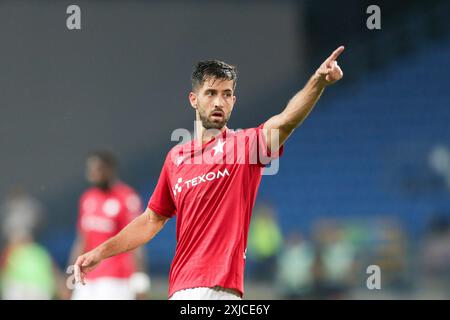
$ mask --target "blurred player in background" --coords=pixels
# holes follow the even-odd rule
[[[77,228],[78,234],[72,250],[70,263],[74,261],[76,257],[93,249],[117,233],[142,212],[142,205],[138,194],[129,186],[119,180],[116,175],[117,163],[113,155],[103,151],[97,151],[88,156],[86,164],[86,178],[92,186],[82,194],[79,204],[79,212]],[[72,296],[74,300],[106,299],[110,300],[121,299],[119,300],[146,299],[150,286],[150,277],[144,273],[144,262],[143,249],[139,248],[133,252],[125,253],[106,259],[104,263],[87,277],[88,281],[86,286],[76,285]]]
[[[196,113],[197,136],[194,141],[173,147],[167,156],[157,185],[148,203],[147,210],[117,235],[76,260],[75,267],[75,279],[84,283],[84,278],[99,268],[104,268],[103,259],[131,250],[148,242],[160,231],[169,218],[177,214],[177,246],[169,277],[169,298],[174,300],[199,299],[241,299],[244,293],[243,284],[248,232],[252,212],[262,175],[262,169],[274,158],[281,154],[283,145],[291,134],[309,114],[327,86],[341,79],[343,74],[336,60],[345,48],[340,46],[321,65],[303,88],[290,100],[285,109],[257,127],[238,131],[229,130],[226,125],[236,101],[235,90],[237,75],[236,68],[218,60],[199,62],[192,75],[192,90],[189,94],[189,100]]]
[[[46,248],[35,240],[36,234],[44,219],[44,208],[40,202],[21,188],[14,188],[8,196],[5,202],[0,207],[1,225],[1,233],[2,241],[6,241],[0,257],[0,278],[1,298],[7,300],[47,300],[55,298],[64,298],[65,290],[65,281],[63,273],[59,270],[51,255]]]

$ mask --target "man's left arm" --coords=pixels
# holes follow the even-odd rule
[[[338,65],[336,60],[343,51],[344,47],[340,46],[326,59],[309,80],[303,89],[296,94],[289,102],[285,109],[279,114],[274,116],[264,123],[263,131],[270,151],[275,152],[282,146],[294,130],[299,126],[312,110],[322,94],[326,86],[334,83],[343,77],[343,73]]]

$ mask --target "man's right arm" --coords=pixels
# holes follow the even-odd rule
[[[84,283],[84,278],[86,274],[95,268],[102,260],[122,253],[130,251],[150,241],[163,227],[169,218],[158,214],[147,208],[145,212],[132,221],[115,236],[111,238],[91,251],[78,257],[75,263],[75,281]]]

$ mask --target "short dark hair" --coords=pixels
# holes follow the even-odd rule
[[[103,150],[95,150],[97,151],[93,151],[88,154],[88,158],[96,158],[98,159],[105,164],[105,165],[114,170],[116,169],[118,164],[117,161],[116,157],[114,156],[112,152],[107,151]]]
[[[212,77],[217,79],[226,80],[234,80],[233,89],[236,87],[237,77],[237,71],[236,67],[228,64],[222,61],[216,60],[207,60],[198,62],[192,74],[191,80],[192,82],[192,90],[194,90],[203,84],[206,80]]]

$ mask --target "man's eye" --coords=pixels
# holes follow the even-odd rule
[[[207,91],[207,96],[213,96],[213,92],[209,91],[208,93]]]

